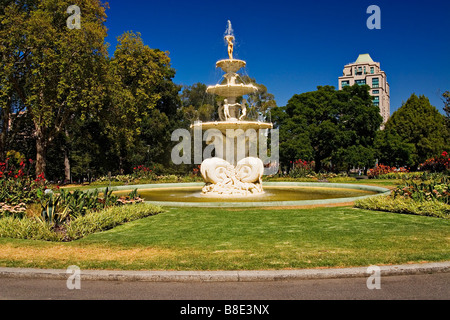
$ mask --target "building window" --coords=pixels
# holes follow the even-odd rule
[[[348,86],[349,86],[349,81],[347,80],[348,81],[343,81],[341,82],[341,86],[342,88]]]
[[[379,96],[374,96],[372,100],[374,105],[377,106],[379,106]]]
[[[358,75],[362,75],[362,67],[355,67],[355,74]]]
[[[373,74],[374,74],[374,67],[370,67],[370,73]]]
[[[372,78],[372,88],[379,88],[379,78]]]
[[[374,90],[373,89],[372,94],[379,94],[379,90]]]
[[[364,79],[360,80],[355,80],[355,83],[359,85],[365,85],[366,84],[366,80]]]

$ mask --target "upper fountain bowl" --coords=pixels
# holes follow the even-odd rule
[[[224,72],[229,73],[235,73],[242,68],[246,66],[246,62],[242,60],[234,59],[224,59],[216,62],[216,66],[217,68],[221,68]]]

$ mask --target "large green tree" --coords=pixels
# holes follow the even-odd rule
[[[144,150],[148,150],[148,146],[153,147],[152,159],[156,159],[156,154],[163,154],[161,147],[154,148],[154,142],[161,142],[170,140],[170,133],[156,129],[157,128],[169,130],[174,123],[169,118],[175,117],[179,104],[178,92],[180,88],[172,82],[175,72],[171,66],[168,53],[145,45],[139,33],[127,32],[118,38],[118,44],[109,65],[109,98],[110,96],[108,115],[105,114],[106,128],[115,144],[115,149],[118,156],[120,171],[126,170],[127,165],[132,162],[133,153],[138,152],[142,154]],[[145,134],[145,141],[140,141],[142,134]],[[140,145],[140,151],[135,150]]]
[[[50,143],[62,133],[75,114],[83,115],[102,103],[104,92],[104,60],[107,50],[104,40],[106,36],[105,15],[106,6],[98,0],[79,0],[76,4],[81,10],[81,29],[70,29],[67,25],[67,20],[71,14],[67,12],[68,7],[73,5],[73,1],[59,0],[43,0],[39,1],[7,1],[2,10],[0,36],[3,74],[0,86],[3,93],[9,96],[12,89],[33,121],[34,129],[33,133],[36,143],[36,175],[46,171],[46,154]]]
[[[180,87],[171,82],[176,72],[170,67],[170,60],[166,53],[156,49],[152,49],[144,44],[140,34],[129,31],[118,37],[118,43],[113,57],[109,58],[106,63],[107,73],[104,80],[106,93],[100,107],[92,110],[83,117],[77,116],[72,121],[65,139],[64,139],[70,150],[70,164],[72,175],[75,179],[88,178],[113,173],[130,173],[133,167],[139,164],[166,163],[170,151],[165,144],[170,144],[170,133],[177,124],[180,101],[178,94]],[[57,156],[56,151],[52,154]],[[62,158],[57,161],[62,162]]]
[[[428,98],[422,95],[419,97],[413,93],[408,100],[396,111],[392,115],[387,122],[385,126],[386,135],[393,137],[403,143],[409,144],[412,148],[409,159],[405,157],[399,165],[405,165],[416,166],[428,159],[449,149],[450,143],[450,133],[448,128],[445,123],[445,118],[435,107],[431,105]],[[409,148],[405,146],[404,150]],[[391,163],[393,158],[390,158]]]
[[[5,14],[10,10],[10,6],[15,3],[18,11],[26,12],[26,8],[34,6],[36,1],[21,1],[5,0],[0,3],[0,61],[1,65],[0,80],[0,159],[5,159],[6,153],[12,146],[15,134],[21,126],[15,121],[23,117],[23,113],[25,106],[18,95],[20,91],[16,90],[23,86],[24,78],[20,76],[25,68],[24,61],[25,53],[16,52],[17,48],[9,38],[17,32],[20,27],[16,22],[25,19],[20,16],[16,18],[9,18],[12,20],[9,24]]]
[[[272,118],[280,131],[280,157],[282,162],[287,163],[300,158],[304,160],[314,160],[316,165],[315,170],[320,171],[324,162],[331,162],[336,170],[348,169],[353,165],[368,166],[374,161],[372,148],[376,133],[382,122],[378,107],[373,105],[369,92],[369,87],[356,85],[339,91],[331,86],[319,86],[316,91],[294,95],[285,107],[275,108],[272,113]],[[358,152],[358,157],[354,154]]]

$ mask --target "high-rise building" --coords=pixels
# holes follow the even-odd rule
[[[383,123],[382,128],[383,128],[390,115],[390,91],[385,72],[380,69],[380,63],[373,61],[369,54],[360,54],[355,62],[348,64],[344,66],[343,75],[339,79],[339,90],[346,86],[351,86],[355,84],[362,85],[367,84],[370,88],[370,93],[373,98],[373,103],[379,107],[381,116],[383,117]]]

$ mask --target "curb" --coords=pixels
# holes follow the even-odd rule
[[[87,280],[139,281],[166,282],[192,282],[196,281],[223,282],[264,281],[298,280],[317,279],[329,279],[359,277],[368,277],[374,273],[366,267],[357,267],[353,268],[325,269],[270,270],[216,271],[127,271],[105,270],[80,270],[80,279]],[[379,266],[380,276],[409,275],[413,275],[450,272],[450,261],[445,262],[399,265]],[[27,279],[42,279],[67,280],[69,276],[74,274],[73,269],[44,269],[22,268],[0,268],[0,278],[5,277]]]

